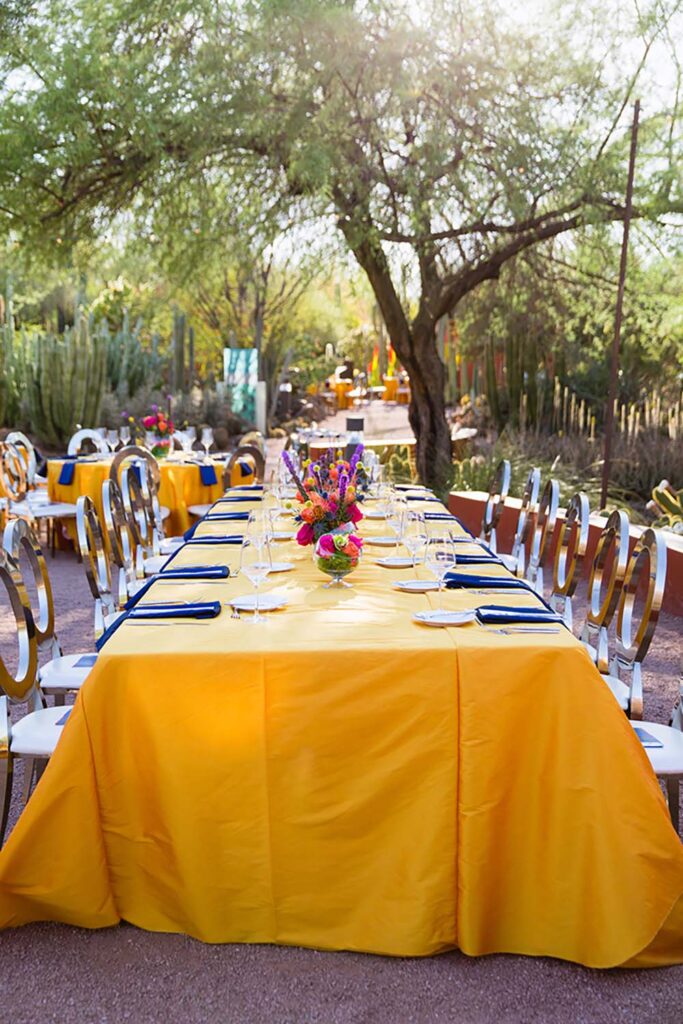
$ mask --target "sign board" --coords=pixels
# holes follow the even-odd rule
[[[224,348],[224,383],[230,392],[232,411],[241,416],[250,423],[256,423],[256,398],[258,378],[258,351],[253,348]]]

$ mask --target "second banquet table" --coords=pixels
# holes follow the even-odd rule
[[[174,458],[159,460],[160,478],[159,503],[170,510],[166,533],[173,536],[182,534],[190,525],[189,506],[213,503],[223,492],[222,475],[225,462],[216,460],[210,463],[215,469],[215,482],[207,485],[202,482],[199,462],[181,461]],[[48,463],[48,495],[51,500],[75,504],[79,496],[86,495],[92,498],[100,515],[102,515],[102,485],[108,477],[112,458],[86,457],[75,461],[73,477],[70,483],[60,483],[60,478],[65,462],[59,459],[50,459]],[[231,484],[252,484],[254,477],[252,472],[247,472],[247,467],[239,462],[233,467]],[[75,525],[71,523],[70,527],[75,541]]]
[[[308,550],[285,541],[275,551],[295,569],[269,577],[266,590],[284,594],[289,604],[260,627],[226,608],[209,622],[124,623],[105,644],[66,724],[56,752],[0,856],[0,925],[52,919],[84,927],[112,926],[122,919],[149,930],[186,933],[209,942],[279,943],[420,957],[456,947],[472,955],[503,951],[560,957],[597,967],[683,962],[683,852],[644,750],[582,646],[565,629],[543,636],[494,634],[475,623],[453,630],[417,625],[412,613],[434,607],[434,595],[399,593],[391,583],[402,574],[375,563],[388,550],[369,543],[387,524],[365,521],[365,554],[348,590],[325,589]],[[242,574],[216,583],[155,583],[143,600],[219,600],[223,604],[251,589]],[[173,565],[239,564],[239,547],[187,545],[174,559]],[[492,601],[465,591],[447,591],[445,606],[455,609]],[[512,595],[493,600],[513,604],[534,599]],[[196,536],[217,530],[201,523]]]

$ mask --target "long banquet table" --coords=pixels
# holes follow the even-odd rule
[[[123,624],[105,645],[74,707],[52,760],[0,856],[0,926],[50,919],[95,929],[125,920],[149,930],[186,933],[209,942],[279,943],[417,957],[456,947],[471,955],[504,951],[564,958],[596,967],[683,962],[683,850],[642,746],[582,647],[569,633],[499,635],[477,624],[439,630],[416,624],[413,612],[434,606],[434,595],[398,593],[390,584],[413,570],[389,570],[375,563],[388,550],[368,544],[350,590],[324,589],[309,550],[284,541],[276,554],[295,563],[294,571],[270,576],[265,589],[283,593],[290,603],[261,626],[231,616],[229,607],[207,623]],[[230,599],[251,589],[242,575],[216,583],[155,584],[143,600]],[[173,565],[238,564],[239,547],[183,547]],[[446,607],[535,601],[527,596],[490,597],[448,590]],[[386,523],[364,521],[365,538],[386,532]],[[217,529],[202,522],[196,535]]]

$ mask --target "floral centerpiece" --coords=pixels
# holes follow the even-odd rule
[[[295,500],[299,504],[294,519],[300,524],[296,537],[298,543],[303,546],[314,545],[314,558],[319,569],[332,577],[332,582],[340,585],[343,577],[357,567],[364,541],[354,532],[354,527],[364,517],[357,503],[357,474],[363,448],[359,445],[349,461],[336,457],[331,450],[317,461],[304,463],[303,476],[299,474],[289,453],[285,451],[282,458],[296,487]]]
[[[146,432],[154,434],[157,441],[150,449],[153,455],[158,458],[167,456],[172,446],[171,438],[175,429],[173,420],[168,416],[156,405],[152,405],[150,414],[142,418],[141,423]]]

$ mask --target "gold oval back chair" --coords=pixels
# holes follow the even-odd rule
[[[663,601],[667,569],[667,547],[664,532],[647,528],[637,541],[628,563],[618,603],[616,627],[615,652],[610,660],[608,673],[603,673],[603,677],[623,710],[633,719],[643,719],[642,664],[652,642]],[[642,595],[642,608],[638,614],[636,602]]]
[[[245,459],[253,465],[254,478],[256,482],[262,483],[265,475],[265,457],[260,447],[250,444],[240,444],[230,457],[226,465],[226,473],[224,479],[227,479],[229,487],[232,476],[232,471],[234,467],[240,460]]]
[[[4,839],[10,807],[14,762],[17,757],[25,758],[23,802],[28,800],[36,771],[40,771],[54,750],[61,734],[61,722],[65,714],[64,707],[43,708],[42,694],[38,682],[38,650],[35,626],[25,589],[16,585],[16,568],[7,552],[0,548],[0,585],[5,589],[13,615],[18,647],[17,668],[12,672],[0,655],[0,783],[0,846]],[[9,706],[26,703],[31,710],[13,723]]]
[[[553,578],[551,594],[549,602],[554,611],[562,615],[566,626],[572,631],[574,621],[572,600],[580,579],[583,562],[588,545],[590,508],[589,501],[585,493],[579,492],[571,498],[567,507],[564,520],[560,525],[553,567]]]
[[[508,495],[511,481],[511,466],[509,460],[503,459],[497,466],[490,483],[489,494],[484,511],[480,536],[494,553],[497,552],[497,538],[496,531],[502,515],[506,499]]]
[[[534,467],[528,474],[523,493],[513,543],[511,554],[497,554],[507,568],[519,576],[524,576],[526,557],[526,545],[534,530],[536,513],[537,513],[541,479],[540,469]]]
[[[588,613],[580,638],[602,674],[609,670],[608,631],[618,604],[628,562],[629,542],[629,519],[622,510],[614,510],[610,515],[598,541],[592,564],[588,587]],[[609,574],[605,575],[609,564]]]
[[[552,479],[547,482],[542,494],[536,515],[531,542],[529,560],[525,576],[540,596],[544,595],[544,565],[546,561],[556,526],[559,508],[560,492],[559,484],[556,480]]]
[[[127,599],[135,584],[136,576],[135,571],[136,535],[130,521],[137,526],[136,515],[132,507],[140,508],[144,502],[141,488],[131,499],[131,490],[127,480],[127,473],[134,470],[130,467],[124,472],[131,510],[130,519],[125,506],[121,489],[115,480],[107,479],[102,486],[102,498],[103,516],[110,557],[114,567],[117,571],[117,603],[121,606]]]
[[[76,520],[79,551],[84,567],[89,587],[95,603],[95,637],[99,638],[107,627],[112,624],[119,612],[120,608],[112,587],[111,565],[105,547],[102,527],[95,504],[90,497],[85,495],[78,498]]]

